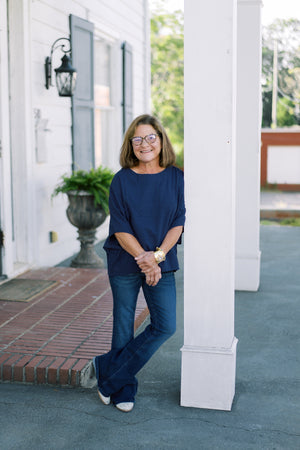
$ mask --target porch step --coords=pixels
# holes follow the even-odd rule
[[[51,288],[34,297],[30,302],[6,301],[0,301],[0,381],[39,384],[62,385],[92,387],[94,383],[87,383],[85,374],[91,359],[95,356],[107,352],[110,348],[112,328],[112,310],[113,306],[112,295],[106,269],[83,269],[60,267],[52,267],[28,271],[17,278],[40,280],[54,280],[58,282]],[[137,306],[135,322],[135,330],[141,325],[148,315],[148,311],[144,297],[140,294]]]

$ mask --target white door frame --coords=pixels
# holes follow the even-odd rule
[[[2,163],[0,167],[3,183],[2,190],[0,184],[1,205],[5,236],[5,249],[3,265],[6,274],[11,277],[25,270],[33,264],[36,249],[35,214],[35,203],[33,170],[34,166],[34,150],[33,119],[31,79],[31,43],[30,30],[31,24],[30,7],[31,1],[15,2],[11,0],[0,0],[1,10],[7,12],[1,14],[1,58],[2,62],[0,70],[1,84],[0,88],[1,122],[0,129],[3,136]],[[8,37],[8,28],[10,32]]]
[[[2,273],[9,276],[13,273],[13,259],[12,236],[12,224],[11,179],[10,133],[9,106],[9,88],[8,65],[7,19],[7,0],[0,0],[0,63],[0,139],[1,143],[0,154],[0,204],[1,228],[4,233],[4,240],[5,246],[2,252]]]

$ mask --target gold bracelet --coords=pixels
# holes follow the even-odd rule
[[[157,247],[156,246],[156,251],[154,252],[154,256],[157,263],[158,264],[164,261],[165,261],[166,257],[165,253],[164,252],[161,248]]]

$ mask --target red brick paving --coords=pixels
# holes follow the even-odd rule
[[[0,381],[20,382],[42,384],[53,384],[79,386],[81,371],[94,356],[107,352],[110,348],[112,325],[112,296],[106,269],[77,269],[61,267],[30,270],[18,278],[46,280],[54,280],[59,282],[43,293],[36,296],[29,302],[22,302],[0,301]],[[135,329],[139,327],[148,315],[148,311],[144,298],[140,295],[138,301],[136,314]]]

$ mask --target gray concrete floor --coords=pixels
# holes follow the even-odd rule
[[[180,383],[180,348],[183,342],[183,271],[177,273],[178,291],[178,331],[154,356],[139,374],[139,392],[134,410],[128,414],[121,413],[112,406],[105,406],[100,403],[95,390],[4,384],[0,384],[0,450],[23,449],[176,449],[184,450],[195,449],[274,449],[295,450],[300,448],[300,372],[299,349],[300,297],[300,228],[273,226],[261,226],[261,243],[262,257],[260,290],[256,293],[236,292],[236,318],[235,335],[239,339],[237,361],[236,394],[231,412],[179,407]]]

